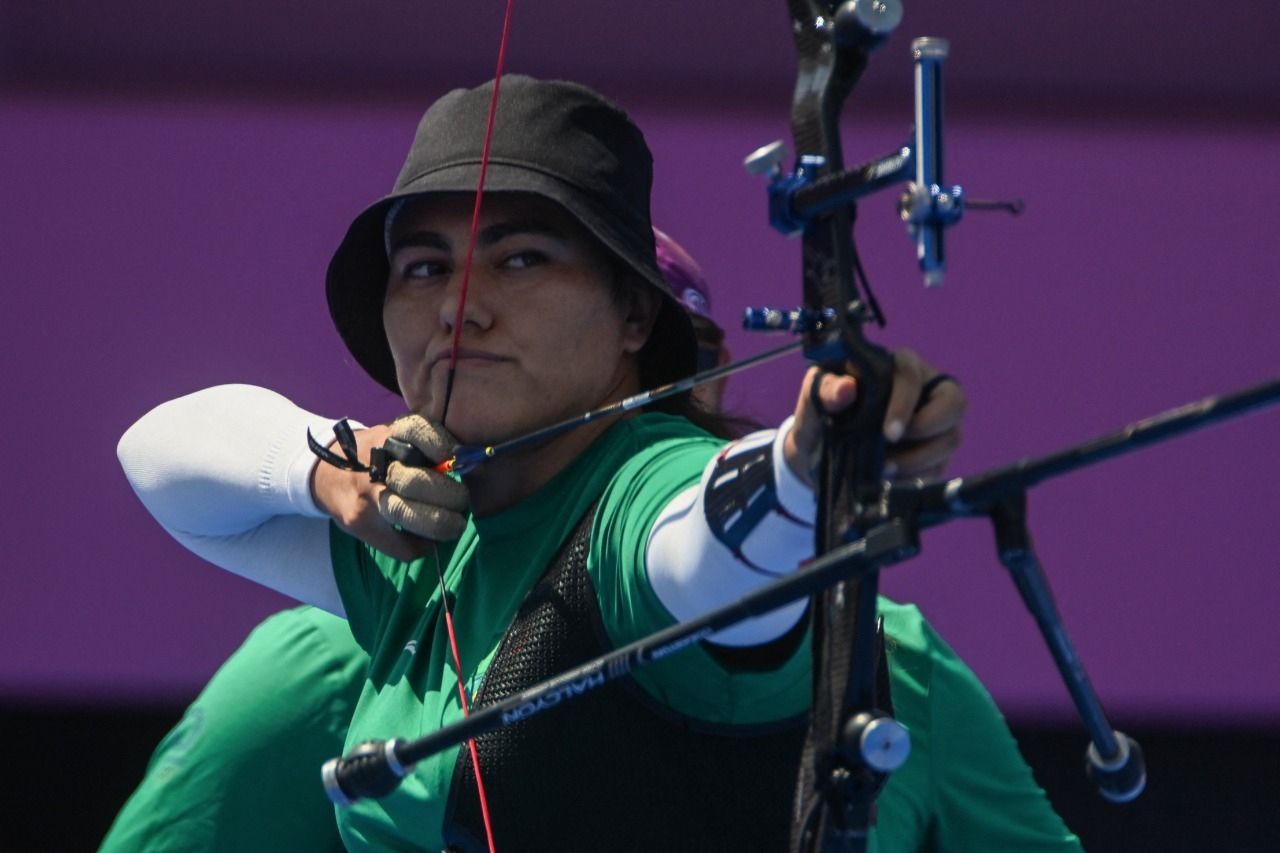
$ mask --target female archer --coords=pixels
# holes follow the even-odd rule
[[[795,415],[779,427],[726,444],[725,423],[684,395],[491,457],[460,476],[392,462],[381,479],[320,463],[307,451],[306,433],[333,437],[333,424],[263,389],[227,385],[164,404],[135,424],[120,442],[121,461],[141,499],[168,531],[206,559],[346,618],[371,662],[347,741],[418,736],[604,652],[717,606],[793,569],[812,553],[814,504],[808,468],[821,431],[813,397],[834,413],[854,402],[854,379],[809,373],[798,394]],[[357,216],[330,263],[326,286],[331,314],[350,352],[374,379],[403,397],[408,414],[390,425],[356,432],[360,460],[391,437],[413,445],[435,463],[450,459],[458,446],[491,447],[692,373],[697,355],[690,321],[658,271],[649,216],[651,156],[638,129],[618,107],[580,85],[504,76],[478,220],[472,225],[492,85],[449,93],[426,111],[393,192]],[[810,680],[806,604],[799,602],[732,628],[564,706],[423,761],[393,794],[338,812],[343,842],[351,850],[785,850]],[[884,602],[892,705],[913,736],[913,753],[882,793],[874,842],[882,849],[1074,849],[1078,844],[1043,799],[988,695],[913,609]],[[902,475],[935,474],[957,444],[965,397],[913,353],[899,352],[885,432]],[[725,529],[716,510],[728,482],[749,464],[772,507],[750,530]]]

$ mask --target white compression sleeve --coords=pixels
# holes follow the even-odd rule
[[[333,441],[333,419],[307,412],[273,391],[248,385],[223,385],[203,390],[158,406],[128,429],[118,444],[118,456],[130,483],[145,507],[169,533],[190,550],[215,564],[287,595],[340,615],[343,611],[330,560],[327,518],[316,506],[310,492],[310,474],[316,461],[306,444],[307,429],[324,445]]]
[[[793,570],[813,553],[816,504],[811,490],[790,470],[783,455],[783,444],[792,424],[790,418],[777,429],[755,433],[726,448],[729,458],[772,444],[773,472],[779,509],[764,517],[747,536],[736,554],[715,537],[706,518],[704,500],[719,457],[709,462],[700,484],[679,495],[658,517],[646,548],[646,566],[650,583],[657,597],[677,620],[687,620],[732,602],[751,591]],[[718,633],[712,639],[718,644],[732,646],[760,645],[783,636],[804,613],[807,602],[802,600]]]

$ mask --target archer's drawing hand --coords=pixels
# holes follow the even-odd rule
[[[469,504],[468,492],[462,483],[450,476],[427,467],[412,466],[393,461],[388,465],[385,488],[378,496],[378,507],[383,518],[407,532],[436,541],[449,541],[459,538],[466,524],[465,513]],[[391,423],[391,436],[415,447],[434,464],[451,456],[458,443],[444,427],[417,414],[407,414]]]
[[[890,477],[930,479],[940,477],[962,440],[961,425],[969,401],[958,384],[951,380],[934,383],[925,395],[926,385],[940,373],[909,348],[894,352],[895,371],[892,391],[883,427],[888,449],[885,475]],[[806,375],[798,397],[793,428],[786,441],[785,452],[789,466],[805,482],[812,483],[811,461],[821,441],[822,417],[811,401],[810,387],[820,371],[812,367]],[[857,382],[853,376],[822,373],[818,394],[824,408],[831,413],[845,411],[857,397]]]
[[[340,528],[380,551],[401,560],[411,560],[431,553],[437,541],[457,538],[466,523],[461,515],[467,504],[465,487],[445,475],[392,462],[388,468],[386,484],[374,482],[367,472],[354,472],[323,464],[316,465],[312,474],[312,492],[318,506],[332,517]],[[355,431],[359,460],[368,465],[371,450],[384,444],[389,437],[399,438],[419,448],[430,458],[443,458],[452,451],[453,438],[438,428],[421,428],[413,419],[426,424],[419,416],[408,416],[393,423]],[[442,453],[440,444],[448,445]]]

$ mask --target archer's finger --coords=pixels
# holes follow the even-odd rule
[[[936,377],[927,383],[915,414],[904,437],[906,441],[927,440],[958,428],[968,408],[968,397],[958,383],[948,377],[942,377],[942,382]]]
[[[797,402],[793,430],[797,443],[804,447],[814,447],[820,440],[824,415],[837,413],[849,407],[856,400],[857,382],[850,376],[831,373],[817,367],[811,367],[806,373]]]
[[[815,463],[815,455],[821,442],[824,414],[842,410],[852,403],[856,395],[856,383],[851,377],[832,374],[812,366],[806,373],[797,399],[792,427],[784,445],[784,453],[790,468],[803,481],[810,482]]]
[[[852,375],[832,373],[818,368],[812,368],[817,374],[818,389],[816,393],[817,401],[813,400],[811,391],[810,403],[816,407],[820,405],[824,413],[834,414],[846,410],[857,398],[857,381]]]
[[[962,440],[962,431],[958,426],[927,440],[915,442],[904,442],[891,447],[887,455],[886,475],[899,479],[935,479],[941,477]]]
[[[385,520],[406,532],[427,539],[438,541],[450,541],[458,538],[466,527],[466,520],[462,514],[439,506],[406,500],[386,489],[379,494],[378,501],[379,512]]]
[[[904,348],[894,351],[894,371],[892,387],[883,425],[884,436],[891,445],[903,440],[909,433],[920,402],[922,389],[928,376],[936,372],[931,368],[912,350]]]
[[[390,491],[406,500],[437,506],[459,513],[465,511],[469,504],[469,493],[463,484],[449,475],[427,468],[416,467],[394,462],[387,468],[386,485]]]
[[[432,463],[438,463],[451,456],[458,442],[443,426],[414,413],[410,413],[395,420],[391,425],[391,435],[400,440],[410,443],[427,456]]]

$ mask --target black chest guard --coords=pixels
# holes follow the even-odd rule
[[[801,717],[768,727],[716,726],[693,721],[659,705],[627,676],[536,715],[480,737],[476,745],[499,853],[627,853],[786,850],[790,830],[792,798],[805,729]],[[587,513],[520,608],[485,677],[474,705],[482,708],[611,650],[585,563],[595,508]],[[464,746],[454,772],[444,831],[451,852],[487,851],[474,771]]]

